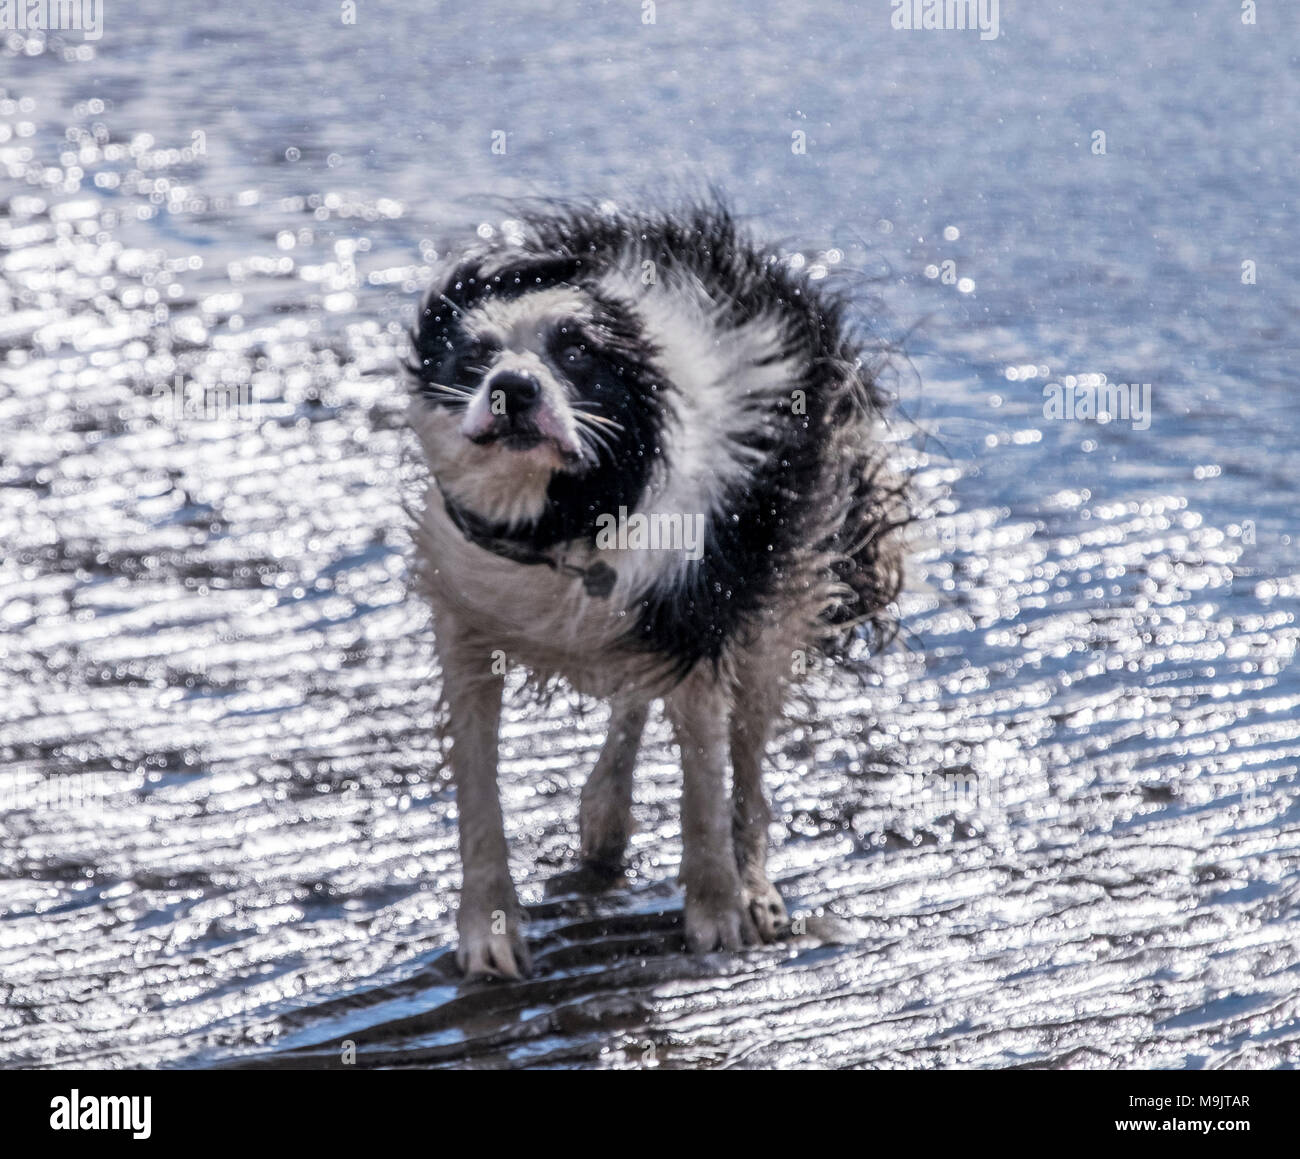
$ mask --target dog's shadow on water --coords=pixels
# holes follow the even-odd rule
[[[777,942],[738,953],[687,954],[683,914],[670,882],[657,883],[631,894],[621,889],[627,879],[575,870],[555,876],[543,901],[525,906],[533,969],[529,978],[464,980],[457,967],[454,946],[434,953],[416,973],[398,982],[362,990],[288,1013],[279,1019],[278,1047],[271,1052],[229,1059],[222,1065],[232,1069],[319,1069],[433,1067],[482,1069],[588,1065],[599,1062],[612,1066],[669,1065],[674,1042],[655,1028],[664,987],[695,982],[727,985],[727,979],[770,969],[774,963],[802,959],[852,938],[847,925],[832,917],[799,917]],[[607,912],[611,906],[640,906],[626,912]],[[712,1062],[726,1064],[726,1050]],[[693,1055],[680,1063],[704,1061]]]

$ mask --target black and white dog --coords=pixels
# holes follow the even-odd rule
[[[686,938],[692,951],[730,950],[778,936],[788,918],[764,870],[770,813],[760,782],[764,750],[791,677],[811,648],[833,655],[860,624],[878,628],[901,583],[905,497],[887,473],[876,437],[883,402],[849,326],[846,303],[743,235],[725,209],[704,205],[675,213],[619,214],[582,206],[527,214],[515,233],[468,250],[450,263],[422,304],[414,340],[412,417],[432,475],[418,530],[418,575],[433,608],[459,813],[464,880],[458,918],[460,967],[468,974],[516,977],[529,971],[496,783],[503,654],[543,687],[559,676],[580,692],[612,700],[609,735],[580,800],[581,855],[596,870],[620,866],[629,834],[633,769],[650,701],[661,698],[680,750],[684,779],[681,811]]]

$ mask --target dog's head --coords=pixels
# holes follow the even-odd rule
[[[637,500],[660,453],[663,378],[655,366],[655,350],[630,307],[601,288],[599,257],[577,257],[503,246],[474,252],[451,265],[424,299],[415,333],[416,424],[440,487],[462,508],[504,532],[529,527],[532,538],[555,541],[579,534],[594,515]]]

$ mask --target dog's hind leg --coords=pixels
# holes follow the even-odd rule
[[[687,946],[694,952],[707,952],[717,948],[736,950],[758,938],[742,892],[728,821],[727,783],[728,701],[725,691],[708,667],[702,665],[665,698],[665,708],[679,745],[683,770],[682,817],[683,854],[681,872],[685,895],[685,921]]]
[[[782,691],[779,682],[758,678],[737,695],[730,723],[730,746],[733,774],[732,801],[732,837],[745,903],[758,935],[764,941],[773,941],[788,923],[788,915],[780,895],[767,879],[766,868],[771,812],[762,784],[763,761],[773,719],[781,708]]]
[[[447,727],[451,740],[450,760],[456,788],[463,880],[457,923],[459,938],[457,961],[466,976],[522,977],[530,972],[529,954],[520,930],[520,910],[510,871],[497,783],[498,734],[504,678],[494,672],[490,647],[462,632],[453,617],[445,616],[434,620],[443,667],[443,696],[447,709]]]
[[[580,813],[581,857],[586,868],[597,876],[612,880],[621,872],[626,846],[631,830],[631,809],[635,763],[648,713],[648,704],[642,697],[615,697],[611,707],[609,730],[600,755],[582,791]]]

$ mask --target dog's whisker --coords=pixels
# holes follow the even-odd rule
[[[444,384],[425,382],[423,388],[425,393],[439,398],[443,405],[458,409],[467,407],[474,393]]]
[[[588,442],[606,451],[612,460],[617,458],[615,446],[606,438],[592,428],[580,426],[579,431],[587,436]]]
[[[574,408],[588,411],[594,415],[613,421],[603,414],[603,406],[599,401],[588,399],[579,399],[571,403]]]
[[[595,453],[595,458],[599,461],[599,448],[602,448],[609,453],[611,459],[615,458],[615,450],[612,444],[596,429],[582,421],[582,416],[575,415],[577,430],[580,438],[589,444]]]
[[[590,425],[596,423],[603,427],[610,427],[620,431],[623,429],[620,424],[612,423],[600,423],[600,420],[595,416],[577,411],[573,416],[576,423],[594,431],[599,427]]]
[[[589,421],[598,423],[605,427],[621,432],[625,429],[622,424],[605,416],[584,412],[580,412],[583,418]]]
[[[589,423],[595,423],[605,425],[615,425],[621,430],[622,426],[613,420],[582,410],[576,410],[573,417],[578,421]]]

